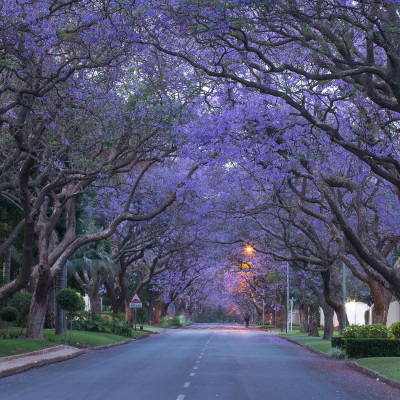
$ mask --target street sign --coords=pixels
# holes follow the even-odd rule
[[[129,305],[130,308],[142,308],[142,303],[140,302],[141,303],[137,302],[130,302]]]
[[[142,302],[137,292],[136,291],[130,301],[130,303],[140,303]]]

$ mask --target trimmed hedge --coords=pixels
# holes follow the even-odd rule
[[[344,349],[348,357],[353,358],[378,357],[391,357],[400,356],[400,340],[396,340],[385,338],[348,338],[343,340],[344,342]]]
[[[332,337],[331,339],[331,343],[332,347],[341,348],[339,349],[344,349],[345,345],[345,339],[342,337]]]

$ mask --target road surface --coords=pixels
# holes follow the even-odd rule
[[[112,399],[125,400],[275,400],[365,400],[400,399],[400,391],[353,370],[342,362],[323,358],[301,347],[279,338],[273,334],[233,325],[210,325],[202,324],[183,329],[172,330],[124,345],[104,350],[90,352],[75,359],[34,369],[11,377],[0,379],[0,400],[55,400],[108,400]]]

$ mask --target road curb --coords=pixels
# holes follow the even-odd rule
[[[400,383],[384,376],[376,372],[358,364],[357,362],[353,361],[346,361],[346,364],[352,368],[369,376],[389,385],[400,389]]]
[[[400,383],[384,376],[376,372],[358,364],[357,362],[353,361],[348,361],[344,360],[345,363],[350,367],[366,375],[382,382],[396,388],[400,389]],[[311,351],[323,357],[328,358],[333,360],[334,358],[329,355],[318,350],[314,348],[309,345],[304,345],[292,339],[278,335],[281,338],[298,345]]]
[[[0,367],[0,378],[1,378],[20,373],[30,369],[42,366],[49,364],[63,361],[74,358],[82,354],[86,353],[87,349],[79,349],[62,345],[55,347],[38,351],[12,356],[1,358],[0,361],[14,361],[20,359],[25,358],[27,359],[23,364],[12,366],[7,367],[1,371]],[[62,352],[66,350],[70,352],[67,354],[60,354],[50,358],[39,358],[35,359],[35,356],[42,356],[46,354],[58,351]]]
[[[34,368],[71,359],[86,353],[89,351],[106,349],[126,344],[150,336],[150,334],[144,335],[136,339],[132,338],[119,342],[102,346],[94,346],[79,348],[64,345],[60,345],[36,351],[10,356],[0,358],[0,378],[6,377],[26,371],[32,368]],[[45,355],[59,352],[60,354],[47,358],[40,358]],[[5,366],[4,363],[9,362],[11,363],[15,361],[16,366]],[[18,360],[22,361],[18,365]],[[1,363],[3,363],[3,367],[2,369]]]

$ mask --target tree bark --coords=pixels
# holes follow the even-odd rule
[[[63,310],[61,306],[57,304],[56,309],[56,324],[55,335],[63,335],[67,328],[66,314],[65,310]],[[67,268],[65,264],[57,276],[56,281],[56,290],[57,292],[67,287]]]
[[[318,326],[319,309],[318,304],[312,302],[309,306],[309,336],[315,337],[319,337]]]
[[[308,316],[308,309],[309,307],[307,303],[301,302],[300,306],[299,306],[300,326],[300,332],[305,333],[309,331]]]
[[[35,289],[33,295],[29,315],[29,321],[27,329],[27,339],[36,339],[43,340],[43,329],[48,303],[50,286],[52,281],[49,277],[50,273],[49,269],[48,269],[39,264],[36,278],[34,284]]]

